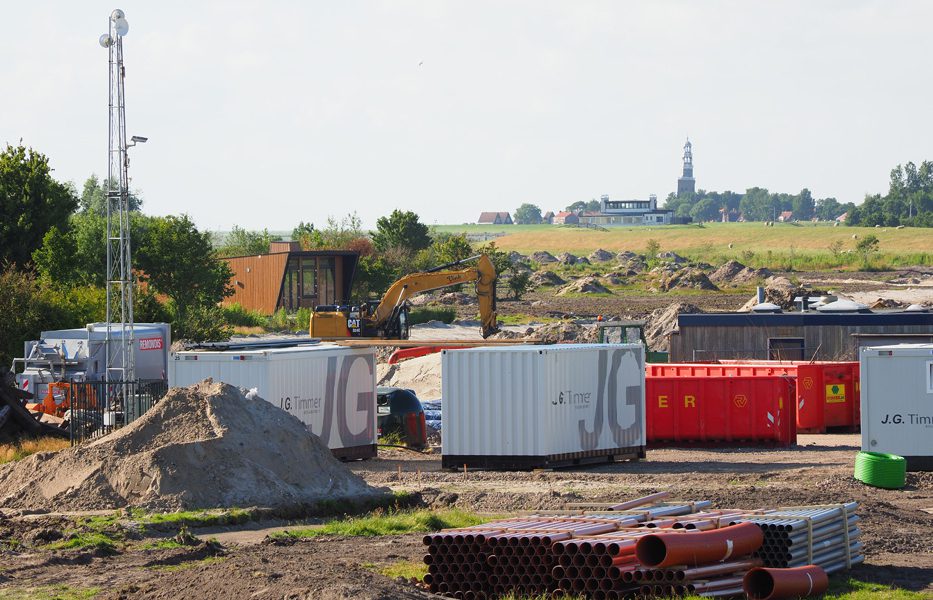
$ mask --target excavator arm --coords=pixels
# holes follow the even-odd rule
[[[424,272],[414,273],[404,276],[391,285],[370,317],[372,325],[379,326],[391,318],[406,301],[417,294],[465,283],[476,282],[480,313],[482,333],[483,339],[498,331],[496,307],[496,283],[497,275],[494,267],[487,255],[483,254]],[[456,270],[444,270],[477,258],[477,266],[469,268]]]

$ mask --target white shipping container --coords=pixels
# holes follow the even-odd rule
[[[169,386],[185,386],[195,384],[207,378],[248,389],[256,389],[259,396],[298,418],[332,450],[335,455],[344,458],[363,458],[376,456],[376,401],[375,356],[373,348],[348,348],[330,344],[311,346],[220,351],[204,350],[174,352],[169,365]]]
[[[444,424],[442,465],[446,468],[478,467],[487,468],[531,468],[611,461],[616,459],[644,457],[646,433],[645,420],[645,378],[644,349],[641,344],[563,344],[544,346],[487,347],[442,351],[442,387]]]
[[[862,450],[900,455],[906,458],[908,470],[933,470],[933,344],[903,344],[860,348],[860,386]]]

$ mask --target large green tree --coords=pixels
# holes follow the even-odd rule
[[[542,219],[542,214],[541,210],[538,206],[528,203],[524,203],[517,208],[514,214],[514,222],[517,224],[539,224]]]
[[[67,219],[77,205],[77,198],[72,186],[58,182],[52,177],[48,159],[40,153],[21,144],[15,147],[8,144],[0,154],[0,232],[0,262],[9,261],[20,266],[30,261],[33,250],[40,246],[45,235],[53,226],[63,230],[67,228]]]
[[[401,211],[396,209],[387,217],[380,217],[377,221],[377,230],[373,237],[373,242],[377,250],[384,251],[390,248],[399,248],[414,252],[427,248],[431,243],[428,227],[420,222],[418,215],[410,211]]]
[[[136,255],[136,265],[142,271],[141,279],[147,282],[153,291],[163,294],[170,299],[174,309],[176,320],[183,324],[192,308],[213,306],[233,292],[230,283],[232,272],[226,262],[216,258],[211,243],[210,232],[199,232],[187,215],[153,218]]]

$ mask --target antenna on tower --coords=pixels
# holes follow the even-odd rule
[[[134,135],[132,143],[127,143],[125,119],[124,67],[123,58],[123,37],[128,33],[129,27],[124,11],[115,8],[108,19],[108,32],[99,38],[99,44],[109,51],[109,129],[106,225],[106,342],[105,347],[106,361],[105,378],[109,391],[111,381],[129,382],[135,380],[135,343],[133,310],[134,286],[131,255],[128,164],[127,148],[145,140]]]

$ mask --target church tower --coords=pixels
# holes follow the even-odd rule
[[[683,173],[682,177],[678,179],[677,192],[678,196],[687,193],[691,194],[695,193],[695,180],[693,176],[692,147],[688,137],[684,147],[683,164]]]

